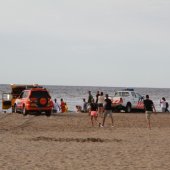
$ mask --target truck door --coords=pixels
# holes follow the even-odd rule
[[[12,104],[12,94],[8,93],[2,93],[2,109],[7,109],[11,108]]]
[[[139,100],[135,93],[136,92],[131,92],[132,96],[133,96],[132,103],[132,108],[136,108],[137,104],[138,104],[138,100]]]

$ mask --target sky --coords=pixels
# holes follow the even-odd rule
[[[60,85],[83,86],[99,86],[122,87],[147,87],[170,88],[170,79],[169,77],[170,69],[170,0],[69,0],[14,0],[0,1],[0,84],[29,84],[36,83],[44,85]]]

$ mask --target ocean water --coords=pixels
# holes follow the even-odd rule
[[[82,99],[86,97],[86,101],[88,97],[88,93],[89,89],[91,91],[93,96],[95,97],[97,91],[103,91],[105,95],[107,93],[108,95],[112,97],[114,95],[114,91],[124,89],[124,87],[104,87],[84,86],[56,86],[44,85],[44,87],[48,89],[50,94],[54,100],[54,98],[57,98],[58,102],[60,103],[60,100],[62,97],[67,104],[70,111],[75,111],[75,106],[78,105],[82,105]],[[168,102],[170,102],[170,88],[134,88],[134,90],[141,94],[144,97],[147,93],[153,101],[157,110],[157,111],[161,111],[160,106],[159,104],[162,97],[165,97]],[[0,85],[0,94],[2,94],[4,92],[11,92],[10,85]],[[2,111],[2,98],[0,98],[0,111]],[[132,88],[134,87],[129,87]]]

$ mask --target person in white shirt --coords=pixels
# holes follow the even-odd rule
[[[105,99],[102,91],[98,97],[98,112],[99,116],[103,117],[101,116],[103,116],[104,107]]]
[[[58,103],[56,97],[53,102],[53,113],[58,113],[61,109],[60,110],[60,105]]]
[[[82,111],[86,113],[88,109],[87,110],[88,103],[87,103],[85,98],[83,98],[83,108],[82,106],[83,110]]]
[[[160,100],[160,105],[162,112],[165,112],[166,110],[166,101],[165,97],[162,97],[161,102]]]

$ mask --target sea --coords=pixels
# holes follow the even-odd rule
[[[82,105],[83,101],[83,98],[88,99],[88,91],[91,91],[93,96],[95,97],[97,92],[98,91],[102,92],[101,91],[105,94],[109,94],[110,97],[113,97],[115,91],[120,90],[127,88],[132,88],[137,92],[143,96],[145,96],[147,93],[150,97],[150,99],[152,99],[155,105],[157,111],[161,111],[160,106],[160,99],[163,97],[165,97],[168,102],[170,102],[170,88],[147,88],[127,87],[110,87],[90,86],[67,86],[49,85],[43,85],[43,87],[47,88],[52,98],[52,99],[56,98],[59,104],[61,97],[67,103],[69,111],[73,111],[77,110],[75,108],[76,105]],[[2,95],[2,93],[10,93],[11,91],[10,85],[8,84],[0,84],[0,91],[1,97]],[[0,110],[2,113],[2,97],[0,99]]]

